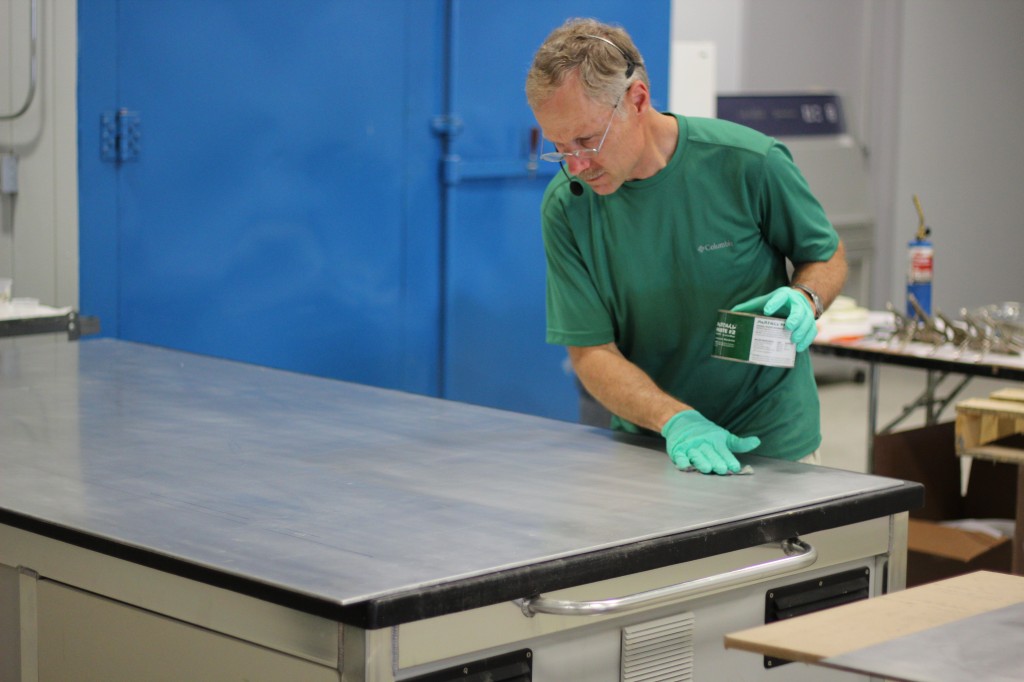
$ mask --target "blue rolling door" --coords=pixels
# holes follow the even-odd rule
[[[576,394],[563,365],[564,350],[544,344],[544,270],[537,209],[551,168],[526,169],[532,118],[523,95],[523,80],[533,52],[549,31],[571,15],[586,15],[626,25],[647,56],[658,105],[666,103],[670,0],[523,1],[505,4],[481,0],[296,0],[91,0],[79,4],[80,271],[82,313],[100,316],[105,335],[308,373],[560,418],[576,419]]]

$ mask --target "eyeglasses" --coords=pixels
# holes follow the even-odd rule
[[[540,154],[539,158],[544,161],[560,163],[564,161],[567,157],[574,157],[578,159],[585,158],[594,158],[599,154],[610,130],[611,125],[619,105],[624,97],[625,91],[618,99],[612,109],[612,114],[597,147],[581,149],[569,152],[562,152],[554,151]]]

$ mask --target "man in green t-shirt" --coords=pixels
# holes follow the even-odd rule
[[[622,430],[660,432],[675,466],[723,474],[741,469],[735,453],[750,453],[791,460],[814,458],[821,441],[818,395],[807,350],[816,332],[815,320],[840,292],[847,270],[842,243],[784,145],[763,134],[729,122],[664,114],[653,109],[643,59],[625,30],[587,19],[571,20],[553,32],[537,52],[527,78],[526,96],[550,148],[541,158],[562,163],[562,171],[548,186],[541,206],[547,267],[547,342],[566,346],[576,373],[586,390],[613,414],[612,426]],[[796,365],[791,370],[712,358],[715,323],[722,308],[783,317],[797,349]],[[795,267],[790,278],[787,260]]]

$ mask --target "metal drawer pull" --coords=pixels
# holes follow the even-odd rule
[[[797,538],[783,540],[780,547],[787,556],[723,573],[621,597],[591,601],[575,601],[551,599],[540,596],[514,601],[528,618],[538,613],[557,615],[603,615],[624,612],[684,597],[691,598],[708,592],[805,568],[814,564],[818,558],[817,551],[813,547]]]

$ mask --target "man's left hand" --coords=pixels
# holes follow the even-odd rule
[[[732,308],[734,312],[746,312],[786,318],[785,328],[791,332],[791,338],[798,352],[806,350],[814,339],[817,332],[813,309],[807,297],[799,290],[784,286],[768,294],[756,297]]]

